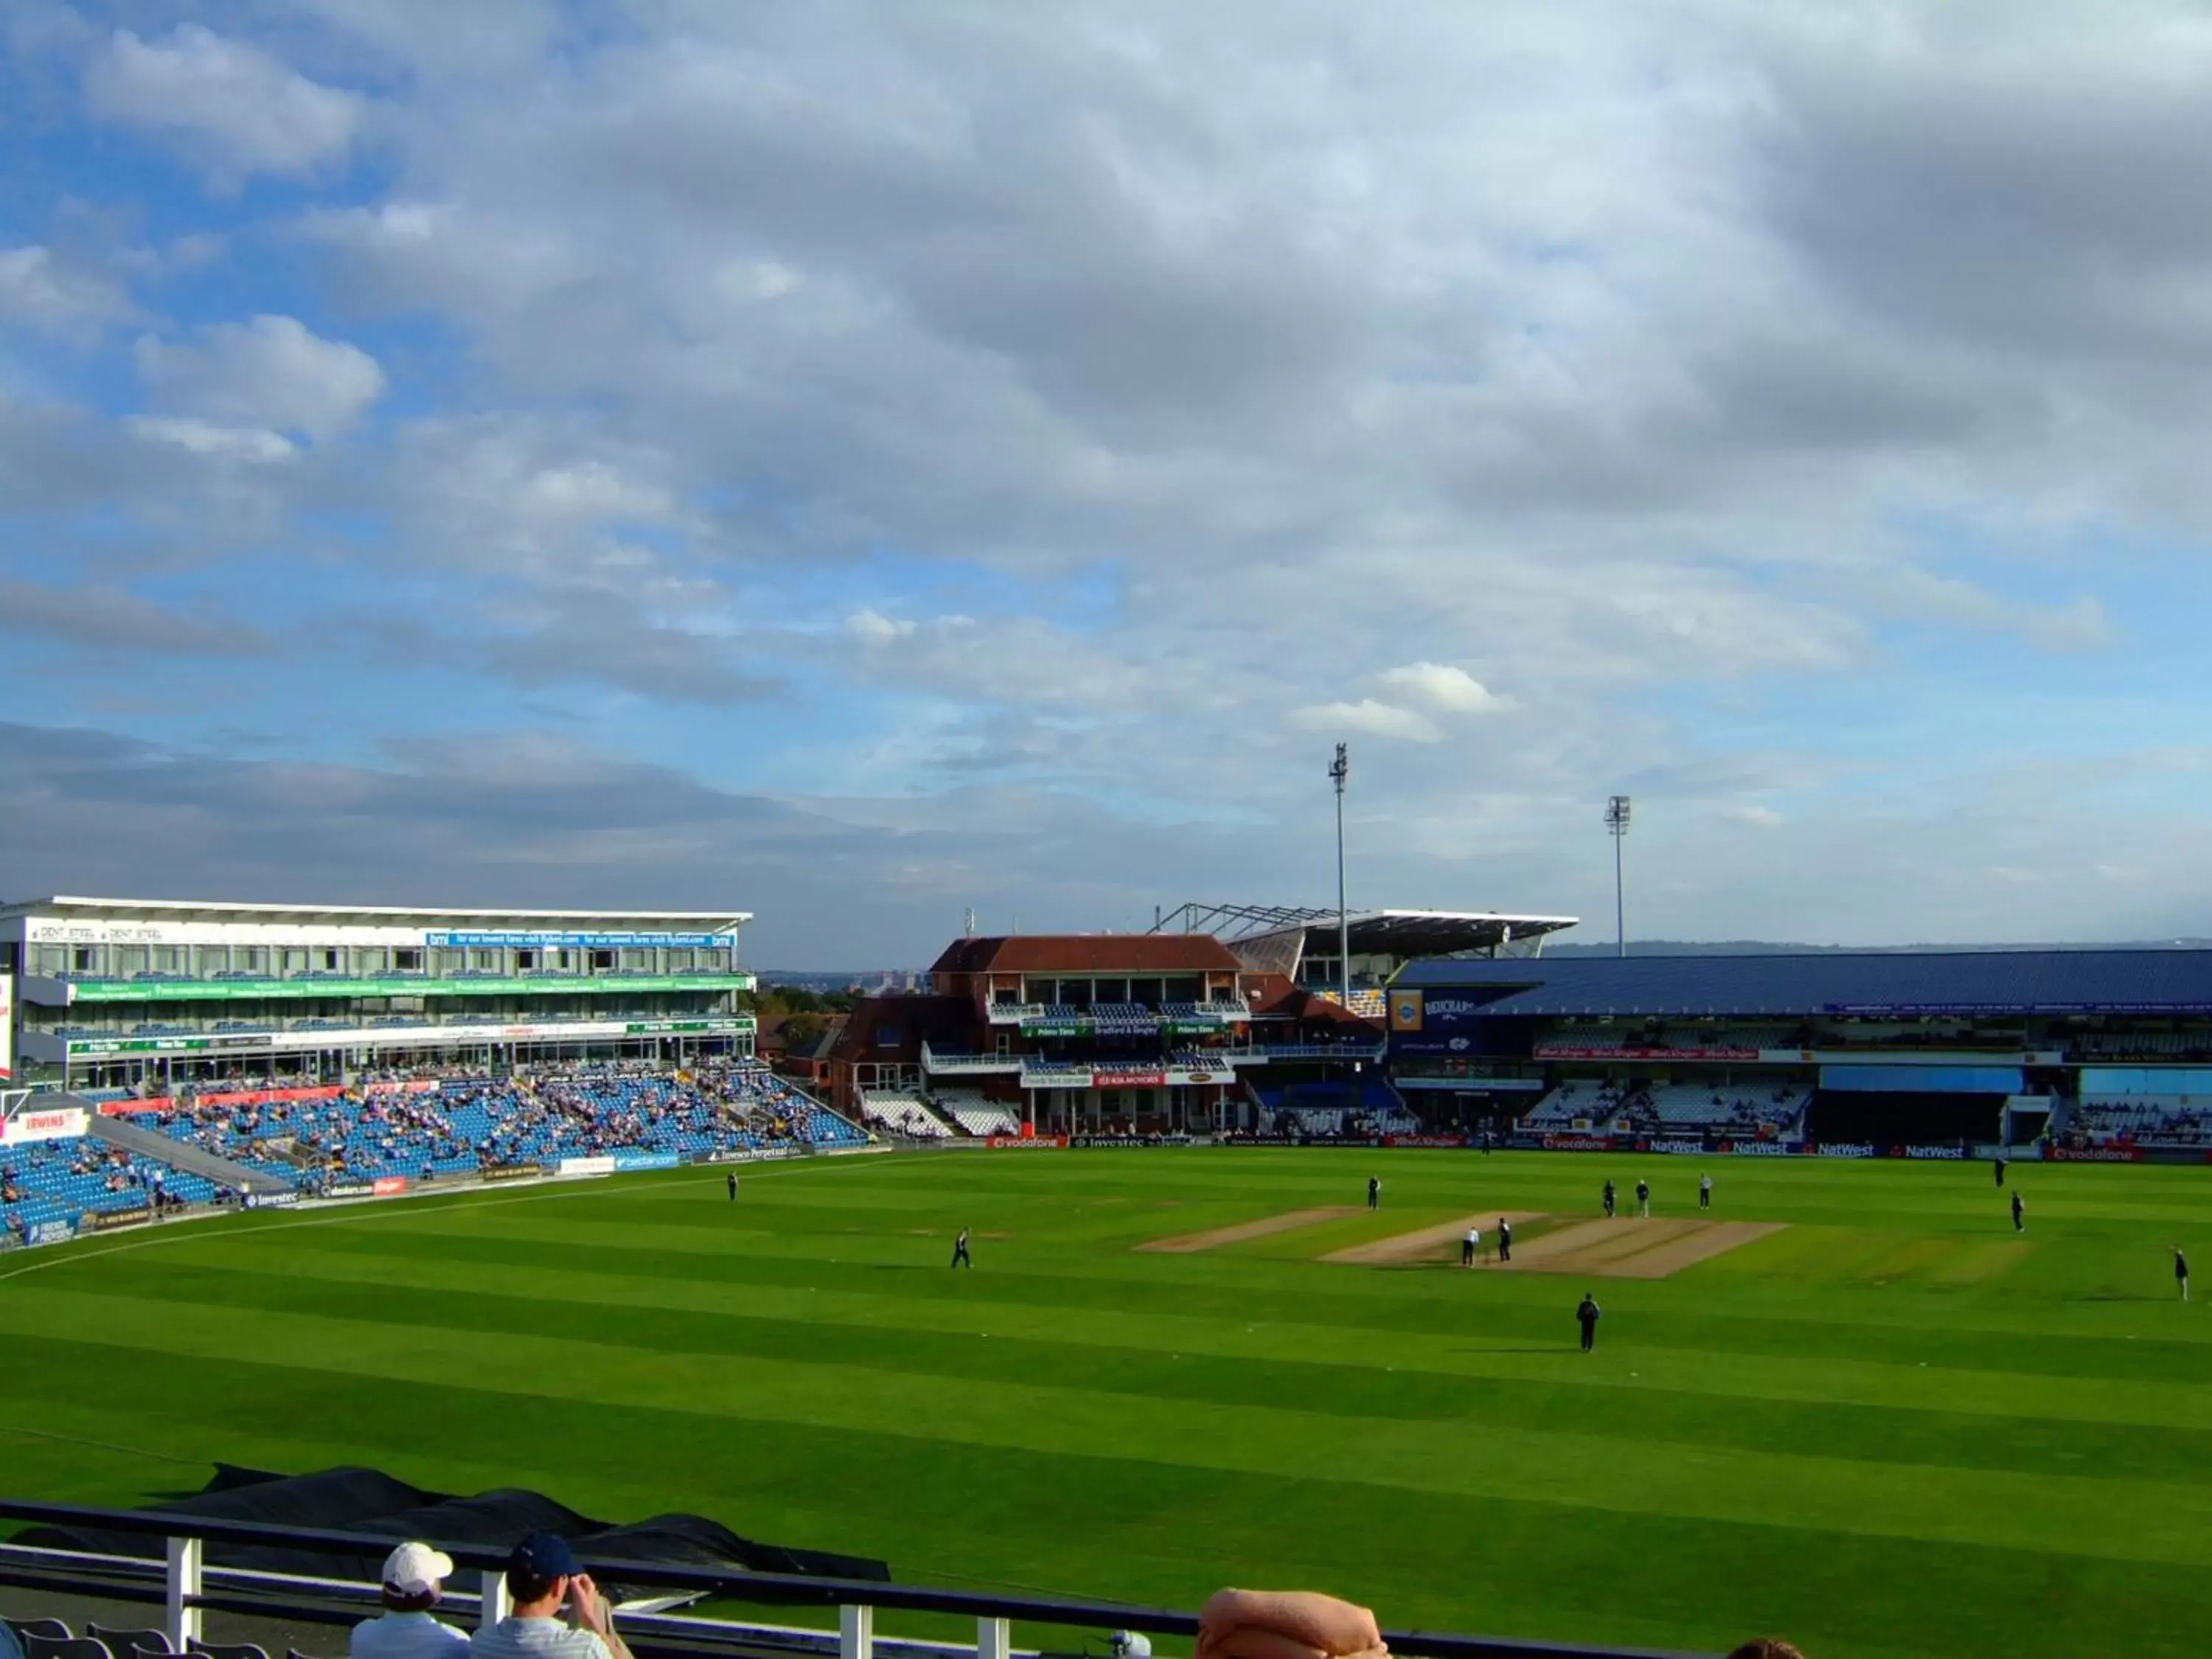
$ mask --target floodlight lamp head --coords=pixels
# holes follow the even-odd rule
[[[1630,826],[1632,816],[1632,799],[1625,794],[1609,797],[1606,810],[1604,822],[1610,831],[1617,836],[1626,834]]]
[[[1348,773],[1348,744],[1340,742],[1335,746],[1334,756],[1328,775],[1334,781],[1339,793],[1342,793]]]

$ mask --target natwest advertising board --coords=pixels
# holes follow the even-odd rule
[[[1760,1051],[1756,1048],[1735,1047],[1635,1047],[1607,1048],[1585,1045],[1538,1043],[1533,1049],[1533,1057],[1539,1060],[1716,1060],[1758,1061]]]

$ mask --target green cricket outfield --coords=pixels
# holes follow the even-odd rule
[[[525,1485],[610,1520],[689,1509],[775,1541],[884,1557],[901,1578],[1192,1606],[1223,1582],[1322,1588],[1372,1604],[1386,1625],[1708,1650],[1776,1632],[1823,1656],[2198,1653],[2212,1593],[2212,1310],[2177,1297],[2171,1247],[2212,1262],[2212,1170],[2014,1165],[2029,1228],[2019,1236],[1986,1165],[1454,1152],[1194,1148],[825,1158],[748,1170],[734,1205],[717,1169],[173,1225],[0,1258],[8,1495],[121,1504],[199,1485],[216,1460],[292,1472],[357,1462],[447,1492]],[[1708,1171],[1720,1221],[1782,1223],[1717,1254],[1645,1250],[1631,1222],[1585,1246],[1602,1181],[1653,1183],[1656,1234],[1681,1233]],[[1323,1258],[1494,1212],[1517,1213],[1516,1267],[1461,1269],[1449,1237],[1395,1262]],[[1587,1289],[1605,1310],[1595,1352],[1580,1352],[1572,1310]],[[1188,1237],[1311,1210],[1329,1212],[1222,1243]],[[961,1225],[975,1230],[973,1272],[947,1267]],[[1370,1173],[1384,1182],[1381,1210],[1361,1208]]]

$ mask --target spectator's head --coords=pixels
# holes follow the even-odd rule
[[[558,1607],[565,1594],[568,1580],[577,1574],[577,1563],[567,1541],[557,1534],[542,1531],[526,1535],[512,1551],[505,1571],[507,1589],[518,1616],[539,1616]]]
[[[1741,1644],[1728,1656],[1728,1659],[1806,1659],[1801,1650],[1792,1644],[1780,1638],[1758,1638]]]
[[[453,1571],[453,1564],[448,1557],[424,1543],[411,1541],[398,1545],[386,1559],[382,1573],[382,1604],[390,1612],[419,1612],[427,1610],[439,1601],[442,1583]]]

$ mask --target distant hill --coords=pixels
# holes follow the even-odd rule
[[[1660,939],[1628,941],[1628,954],[1632,957],[1694,957],[1805,954],[1893,954],[1897,953],[2199,949],[2212,948],[2212,941],[2199,937],[2148,941],[1960,944],[1952,943],[1856,946],[1752,940],[1691,941]],[[1547,942],[1542,953],[1547,957],[1611,957],[1618,948],[1612,943],[1582,942],[1553,944]]]

